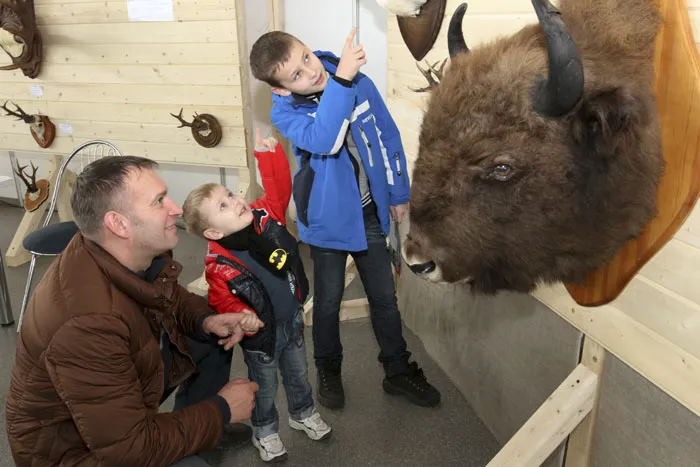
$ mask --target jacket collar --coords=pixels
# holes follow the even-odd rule
[[[141,305],[148,308],[161,308],[170,301],[166,296],[171,296],[167,291],[172,291],[172,284],[177,284],[177,279],[182,269],[181,265],[172,259],[172,252],[168,251],[155,259],[147,273],[153,276],[153,283],[149,282],[120,263],[110,254],[99,245],[92,241],[85,238],[79,233],[76,240],[80,246],[81,243],[100,269],[108,278],[111,283],[129,297]]]

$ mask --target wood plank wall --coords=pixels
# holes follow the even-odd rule
[[[44,60],[39,78],[31,80],[18,71],[0,73],[0,101],[13,100],[27,112],[39,111],[49,116],[58,128],[60,122],[70,122],[73,136],[58,134],[52,146],[44,151],[34,142],[25,124],[10,117],[0,116],[0,150],[28,151],[65,154],[82,142],[92,139],[105,139],[117,145],[123,152],[152,158],[158,161],[208,166],[247,167],[244,97],[243,75],[248,73],[244,60],[240,60],[238,22],[244,8],[236,7],[237,0],[173,0],[174,22],[129,22],[127,1],[59,0],[35,0],[35,10],[44,44]],[[218,147],[210,149],[201,147],[193,140],[189,128],[176,129],[178,123],[169,113],[177,114],[182,106],[184,118],[191,122],[193,112],[214,114],[223,126],[224,136]],[[42,85],[44,97],[32,97],[30,90],[31,85]]]

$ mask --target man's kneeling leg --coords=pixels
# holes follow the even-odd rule
[[[182,384],[178,388],[175,398],[174,410],[178,410],[205,400],[217,394],[229,381],[233,350],[225,351],[217,342],[216,338],[212,338],[206,341],[200,341],[188,338],[189,351],[197,367],[197,372]],[[252,441],[252,430],[248,425],[241,423],[233,423],[225,426],[220,447],[228,449],[237,447]]]

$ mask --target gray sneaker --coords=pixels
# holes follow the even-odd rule
[[[258,449],[261,459],[266,462],[280,462],[287,459],[287,452],[280,438],[278,433],[274,433],[259,440],[255,435],[252,438],[253,445]]]
[[[297,421],[290,418],[289,420],[289,424],[292,429],[305,432],[310,439],[317,441],[327,439],[331,434],[332,430],[322,418],[320,414],[319,414],[314,407],[312,414],[307,418]]]

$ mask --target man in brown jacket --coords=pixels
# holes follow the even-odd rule
[[[257,386],[246,380],[228,381],[228,373],[221,375],[225,384],[207,396],[206,390],[195,396],[186,394],[191,381],[207,375],[195,373],[196,365],[188,349],[188,338],[195,340],[219,353],[216,343],[223,346],[223,355],[244,336],[239,324],[242,314],[215,315],[202,298],[189,293],[176,282],[182,267],[172,259],[171,251],[178,241],[175,222],[182,211],[167,195],[167,186],[154,170],[156,163],[148,159],[128,156],[104,158],[88,165],[77,180],[71,202],[79,232],[51,265],[29,301],[18,342],[6,409],[6,428],[16,466],[120,466],[207,465],[194,454],[217,446],[225,424],[250,418]],[[184,388],[179,409],[169,413],[158,413],[160,403],[180,385]]]

